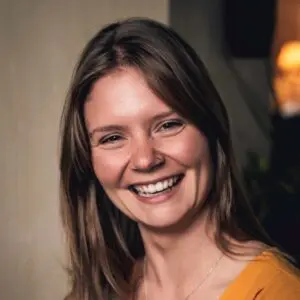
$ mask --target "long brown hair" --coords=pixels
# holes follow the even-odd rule
[[[95,176],[91,161],[90,144],[84,120],[84,105],[95,82],[100,78],[121,67],[130,67],[140,70],[151,90],[167,104],[201,130],[208,139],[215,169],[215,177],[212,192],[206,204],[217,225],[215,239],[220,249],[226,253],[233,253],[228,237],[241,241],[255,240],[268,244],[269,241],[253,214],[241,187],[236,171],[230,137],[229,122],[225,108],[202,62],[192,48],[170,28],[157,22],[146,19],[130,19],[111,24],[100,31],[86,46],[76,67],[63,113],[61,127],[61,146],[60,169],[62,218],[68,243],[70,258],[70,275],[73,299],[79,300],[107,300],[110,294],[125,298],[131,291],[130,279],[134,264],[144,256],[144,248],[137,225],[113,205]]]

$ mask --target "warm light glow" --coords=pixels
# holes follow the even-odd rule
[[[294,41],[284,44],[280,51],[277,61],[277,66],[282,70],[289,70],[297,68],[300,68],[300,41]]]
[[[300,113],[300,41],[292,41],[294,42],[289,42],[283,45],[278,56],[277,61],[277,67],[274,82],[274,88],[277,96],[279,109],[283,115],[292,115]]]

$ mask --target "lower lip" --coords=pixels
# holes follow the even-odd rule
[[[184,178],[183,177],[177,185],[176,185],[170,190],[159,195],[155,195],[146,197],[144,197],[134,192],[132,192],[136,197],[138,200],[144,203],[151,204],[155,204],[162,203],[167,201],[173,196],[176,194]]]

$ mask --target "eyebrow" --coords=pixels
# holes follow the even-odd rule
[[[99,132],[106,133],[104,132],[115,131],[121,131],[128,126],[123,126],[114,124],[110,124],[112,125],[101,126],[94,128],[91,132],[90,130],[89,135],[90,139],[95,133]],[[175,111],[173,110],[168,110],[170,111],[163,112],[156,115],[151,118],[151,121],[157,121],[161,119],[165,118],[175,113]]]

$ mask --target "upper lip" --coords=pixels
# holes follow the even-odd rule
[[[135,186],[138,185],[146,185],[153,184],[157,182],[163,181],[170,178],[177,176],[184,175],[181,173],[178,173],[174,174],[158,178],[150,181],[138,182],[133,183],[128,186],[129,187]]]

